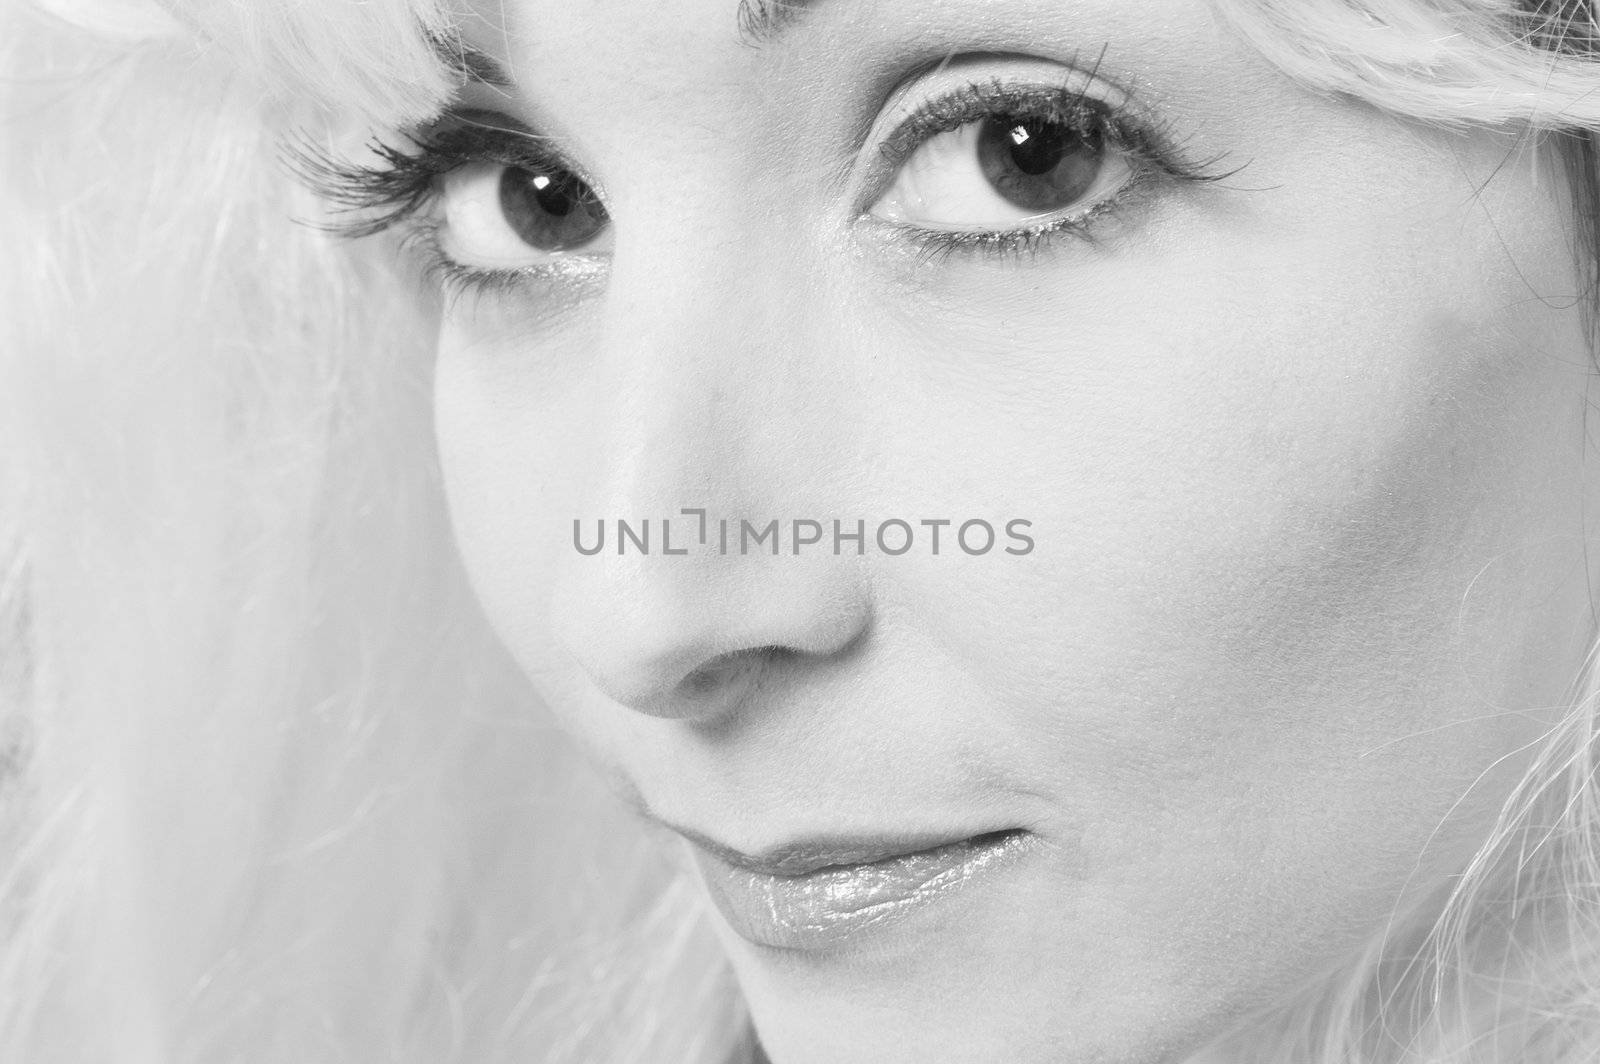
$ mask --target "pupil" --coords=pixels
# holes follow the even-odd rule
[[[982,172],[996,192],[1013,205],[1034,213],[1046,213],[1069,207],[1092,189],[1103,164],[1103,143],[1098,133],[1081,131],[1053,119],[1000,116],[985,119],[979,133],[977,151]]]
[[[538,172],[508,166],[502,173],[499,189],[500,206],[506,222],[522,241],[539,250],[553,251],[578,247],[588,242],[601,232],[608,220],[603,207],[591,189],[572,174],[561,172]]]
[[[563,216],[569,213],[574,207],[574,202],[563,186],[544,175],[539,175],[530,183],[535,190],[533,194],[538,206],[552,215]]]
[[[1044,174],[1059,164],[1068,147],[1068,139],[1061,127],[1040,122],[1025,122],[1013,126],[1007,133],[1013,144],[1011,158],[1016,167],[1030,177]]]

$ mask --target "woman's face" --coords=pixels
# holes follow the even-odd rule
[[[1558,167],[1550,150],[1492,132],[1443,133],[1294,86],[1196,0],[814,0],[739,18],[732,0],[504,0],[467,31],[512,83],[468,89],[469,124],[510,130],[448,179],[438,244],[452,261],[499,271],[448,302],[440,342],[436,421],[459,545],[490,620],[554,711],[631,801],[681,834],[770,1055],[786,1061],[1175,1062],[1351,955],[1470,856],[1564,694],[1590,629],[1583,533],[1586,350]]]

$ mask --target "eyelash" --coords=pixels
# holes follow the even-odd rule
[[[441,127],[407,136],[412,152],[376,140],[369,145],[380,161],[376,166],[345,162],[306,142],[290,147],[290,168],[338,213],[354,216],[322,227],[345,237],[358,238],[404,226],[403,246],[419,255],[425,276],[451,297],[509,290],[530,278],[547,277],[553,272],[546,266],[488,268],[463,266],[446,256],[437,238],[438,222],[427,217],[437,201],[439,180],[461,166],[482,162],[533,169],[559,168],[583,176],[538,134],[504,126],[500,115],[474,121],[471,111],[448,116]],[[941,259],[959,253],[983,253],[998,258],[1026,256],[1047,248],[1055,237],[1067,235],[1094,242],[1101,223],[1119,213],[1158,176],[1182,182],[1216,182],[1238,171],[1218,169],[1219,158],[1201,162],[1187,158],[1167,125],[1133,124],[1115,114],[1109,105],[1079,89],[1008,85],[998,79],[968,84],[925,102],[900,123],[878,149],[885,168],[891,176],[930,138],[994,114],[1058,121],[1079,134],[1100,136],[1105,144],[1134,160],[1139,170],[1117,193],[1080,214],[1021,229],[993,231],[943,231],[896,224],[892,227],[924,259]]]

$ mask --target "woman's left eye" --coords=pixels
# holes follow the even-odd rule
[[[1099,125],[1053,117],[989,114],[926,138],[905,157],[888,188],[867,212],[882,220],[922,230],[987,233],[1039,228],[1080,218],[1113,199],[1138,173],[1130,154],[1111,145]]]

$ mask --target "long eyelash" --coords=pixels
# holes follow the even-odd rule
[[[532,169],[569,168],[538,134],[509,125],[503,116],[468,111],[449,114],[430,130],[404,136],[410,150],[376,139],[367,144],[375,163],[355,163],[335,157],[327,148],[303,140],[290,142],[285,151],[287,166],[338,215],[348,216],[319,227],[350,238],[369,237],[426,212],[436,196],[438,179],[464,165],[485,161]]]
[[[498,291],[502,287],[501,279],[492,275],[505,271],[468,270],[449,259],[443,252],[438,235],[439,224],[435,219],[420,218],[403,232],[400,242],[400,251],[414,262],[426,289],[441,293],[447,310],[452,310],[460,300],[485,290],[486,286]]]
[[[364,165],[337,159],[324,147],[296,141],[286,149],[287,165],[339,217],[332,221],[312,223],[317,227],[350,238],[372,236],[424,211],[434,196],[434,180],[461,163],[448,160],[418,143],[416,155],[379,141],[371,141],[367,147],[382,164]]]

